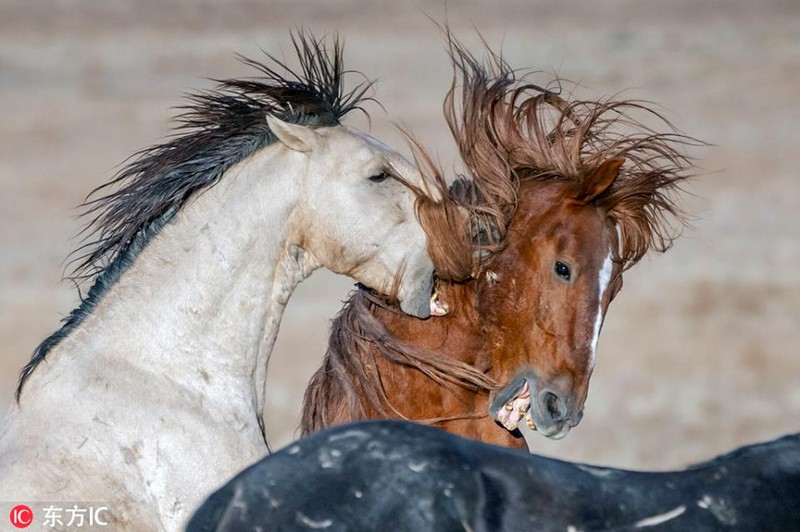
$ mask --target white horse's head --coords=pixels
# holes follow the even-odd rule
[[[403,312],[422,318],[429,317],[434,266],[427,250],[426,235],[415,213],[416,194],[421,190],[431,194],[437,193],[425,185],[420,171],[401,155],[371,136],[344,126],[314,128],[284,122],[270,115],[268,123],[279,142],[301,160],[297,176],[304,200],[295,211],[298,216],[293,226],[295,242],[325,267],[335,272],[347,275],[383,293],[395,292]]]

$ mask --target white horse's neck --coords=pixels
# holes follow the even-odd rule
[[[2,485],[3,454],[11,447],[17,452],[46,433],[56,448],[63,446],[67,466],[60,464],[53,480],[54,492],[60,479],[76,489],[75,501],[87,496],[73,479],[93,472],[80,471],[82,464],[100,462],[111,468],[131,468],[123,493],[147,490],[138,496],[160,507],[162,518],[173,516],[174,522],[160,523],[168,529],[183,521],[209,490],[267,451],[259,426],[264,403],[267,362],[275,340],[283,310],[295,286],[318,266],[317,261],[302,249],[302,222],[294,215],[300,179],[289,173],[268,172],[270,168],[302,169],[303,161],[283,159],[304,157],[288,150],[268,148],[231,168],[217,185],[194,198],[156,235],[116,283],[102,297],[93,312],[48,354],[47,361],[35,369],[23,392],[20,403],[25,415],[12,411],[7,423],[17,424],[0,442],[0,501],[40,495],[5,492],[14,487]],[[64,396],[77,398],[65,405]]]
[[[315,260],[298,246],[303,235],[295,223],[294,211],[298,194],[297,176],[285,174],[269,175],[269,168],[283,167],[298,168],[298,164],[280,165],[280,158],[303,155],[268,149],[229,170],[220,183],[191,201],[155,237],[119,281],[104,296],[94,313],[81,325],[80,356],[100,356],[108,368],[134,366],[153,373],[167,375],[178,385],[192,390],[202,386],[206,407],[230,405],[232,396],[245,393],[259,413],[263,408],[266,368],[286,303],[297,284],[318,267]],[[96,353],[86,355],[87,347]]]

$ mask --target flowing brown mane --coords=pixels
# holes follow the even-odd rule
[[[696,141],[676,132],[657,133],[632,116],[638,112],[651,116],[671,128],[670,123],[641,101],[581,101],[567,102],[560,98],[554,101],[546,95],[539,95],[521,103],[512,117],[498,131],[498,145],[503,147],[517,175],[537,179],[557,179],[574,182],[580,199],[581,191],[592,189],[593,170],[606,160],[619,159],[624,161],[618,176],[607,190],[598,196],[585,199],[602,209],[617,227],[621,238],[618,258],[626,270],[640,260],[649,250],[664,252],[670,247],[686,222],[686,216],[676,203],[676,196],[681,182],[688,178],[689,159],[678,148]],[[545,118],[555,105],[563,106],[556,115],[552,115],[552,127],[546,127]]]
[[[451,262],[456,265],[444,278],[462,279],[451,271],[463,273],[469,265],[474,278],[508,242],[507,227],[517,209],[520,180],[559,181],[571,186],[573,198],[599,207],[618,230],[619,249],[614,250],[615,259],[625,270],[635,264],[650,250],[667,251],[687,219],[675,201],[681,182],[688,178],[689,160],[681,151],[687,146],[702,144],[683,135],[647,103],[632,100],[570,101],[562,95],[565,82],[555,79],[545,87],[528,82],[530,75],[518,75],[500,56],[488,51],[488,61],[483,63],[448,35],[454,78],[444,101],[444,114],[468,173],[451,186],[451,198],[469,212],[470,246],[460,245]],[[338,422],[365,419],[372,416],[391,418],[403,417],[387,395],[378,366],[378,360],[416,368],[438,386],[462,388],[475,393],[488,393],[499,385],[475,367],[393,337],[375,313],[386,307],[358,290],[333,322],[328,350],[322,367],[313,377],[305,396],[301,426],[304,435]],[[616,159],[624,161],[614,182],[597,194],[596,171],[603,163]],[[442,174],[422,148],[417,145],[418,159],[437,182],[444,182]],[[440,225],[441,210],[429,212],[422,203],[419,213],[425,227]],[[469,413],[459,417],[479,417],[487,414]],[[653,127],[664,127],[667,133],[658,133]],[[464,289],[476,284],[469,280]]]
[[[518,179],[560,180],[573,183],[579,196],[581,190],[591,190],[593,171],[603,162],[613,159],[624,160],[619,176],[603,194],[587,199],[602,209],[618,228],[621,236],[619,258],[628,269],[650,250],[665,252],[688,220],[675,201],[681,184],[689,175],[690,160],[683,152],[684,147],[703,145],[700,141],[682,134],[648,102],[633,100],[568,100],[561,96],[567,83],[559,79],[551,80],[545,87],[528,82],[531,73],[518,75],[502,57],[488,50],[488,64],[483,64],[451,37],[450,52],[456,75],[444,103],[445,117],[459,148],[462,159],[479,188],[494,187],[486,196],[505,199],[502,221],[508,222],[517,204],[505,191]],[[462,79],[459,99],[457,81]],[[656,126],[665,129],[665,134],[655,130]]]

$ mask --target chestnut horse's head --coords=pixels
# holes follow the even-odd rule
[[[557,80],[553,91],[520,79],[501,57],[490,53],[489,65],[484,65],[451,38],[450,51],[461,88],[459,99],[455,82],[445,102],[446,116],[475,189],[472,203],[478,205],[473,217],[488,212],[494,215],[478,222],[498,227],[505,249],[480,266],[476,302],[485,330],[488,350],[477,363],[499,386],[489,397],[489,416],[512,432],[523,420],[549,438],[561,438],[580,421],[594,364],[599,335],[608,305],[622,287],[622,272],[640,260],[648,250],[664,251],[669,248],[685,218],[675,202],[674,193],[687,175],[690,161],[682,154],[681,147],[698,142],[678,132],[646,103],[631,101],[585,101],[562,98],[562,83]],[[511,210],[505,197],[497,194],[498,184],[511,182],[517,187]],[[666,134],[651,128],[666,125]]]
[[[586,180],[592,186],[580,187],[557,181],[523,181],[519,193],[519,209],[511,221],[507,248],[497,256],[479,284],[479,314],[489,318],[486,327],[491,360],[491,376],[504,386],[490,396],[490,416],[511,431],[523,420],[547,437],[561,438],[581,420],[602,323],[609,304],[622,286],[621,265],[618,259],[618,240],[616,226],[591,200],[606,191],[617,176],[622,160],[613,159],[598,166]]]
[[[313,378],[304,400],[303,429],[304,434],[337,423],[372,418],[395,417],[436,423],[458,434],[504,444],[518,443],[493,421],[512,431],[525,419],[547,437],[561,438],[580,421],[594,364],[598,338],[608,306],[622,286],[622,273],[650,251],[668,250],[684,218],[675,201],[675,193],[691,165],[680,148],[696,142],[675,132],[671,125],[640,101],[580,101],[563,97],[557,81],[555,91],[533,85],[490,51],[488,64],[480,62],[447,34],[456,77],[443,106],[467,174],[453,181],[444,210],[420,202],[416,210],[429,237],[440,283],[431,306],[437,317],[424,321],[402,316],[364,292],[356,294],[335,320],[324,364]],[[443,184],[442,173],[418,145],[424,172]],[[430,238],[430,234],[458,235],[454,238]],[[655,131],[658,126],[666,126],[666,134]]]

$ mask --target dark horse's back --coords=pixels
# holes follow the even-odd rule
[[[310,436],[252,465],[211,496],[191,519],[188,531],[303,530],[349,531],[398,530],[418,531],[469,530],[622,530],[643,528],[661,530],[800,530],[800,434],[742,448],[708,462],[678,472],[636,472],[574,464],[466,440],[437,430],[409,423],[380,421],[338,427]]]

